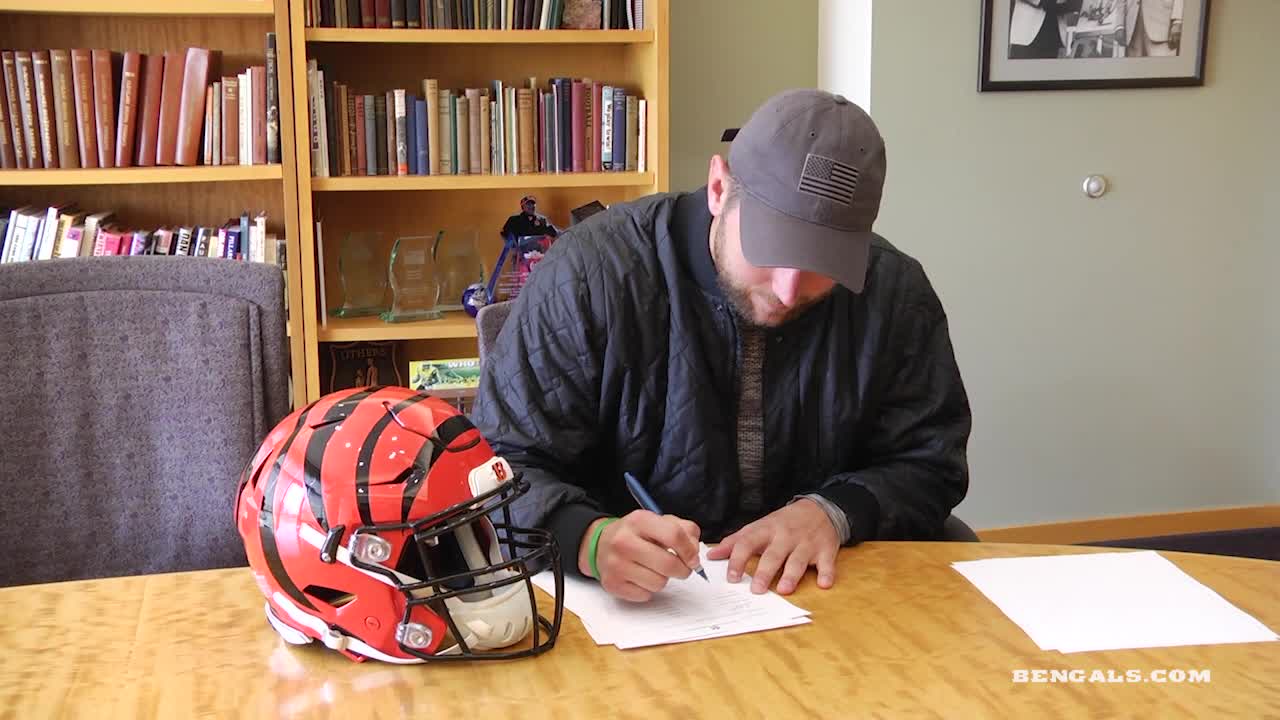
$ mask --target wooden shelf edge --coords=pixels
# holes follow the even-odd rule
[[[437,320],[397,323],[387,323],[375,316],[345,319],[329,317],[325,324],[317,327],[317,341],[322,342],[341,342],[383,340],[418,340],[465,339],[477,337],[475,319],[461,311],[446,312],[444,318]]]
[[[369,176],[312,178],[312,190],[319,192],[347,191],[432,190],[491,190],[537,188],[629,187],[651,186],[654,182],[653,172],[603,172],[599,173],[545,173],[505,175]]]
[[[0,0],[0,12],[43,14],[63,14],[153,16],[273,16],[275,11],[273,0]]]
[[[304,36],[308,42],[347,43],[459,44],[645,44],[655,42],[655,30],[460,30],[404,29],[307,28]]]
[[[0,186],[56,186],[153,184],[264,181],[280,180],[284,177],[281,165],[259,165],[251,166],[146,167],[142,168],[0,170]]]

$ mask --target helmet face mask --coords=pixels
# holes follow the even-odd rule
[[[268,620],[287,642],[302,644],[317,640],[357,661],[372,658],[399,663],[472,659],[508,659],[539,654],[554,646],[563,613],[563,574],[555,542],[548,532],[515,526],[509,505],[528,490],[527,483],[490,449],[469,421],[445,402],[402,388],[368,388],[335,393],[286,418],[266,439],[241,480],[236,516],[250,565],[265,596]],[[540,613],[531,575],[543,569],[552,571],[557,592],[549,613]]]

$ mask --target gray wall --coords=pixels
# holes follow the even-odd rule
[[[1280,259],[1280,178],[1276,163],[1280,97],[1273,56],[1280,3],[1273,0],[1218,0],[1213,3],[1206,87],[1161,90],[976,93],[979,1],[930,0],[925,23],[920,2],[876,1],[873,10],[872,107],[888,147],[888,178],[878,231],[923,262],[950,315],[952,335],[974,409],[971,492],[960,512],[977,527],[1279,501],[1275,431],[1280,428],[1280,329],[1275,310],[1280,293],[1266,288]],[[1091,172],[1109,176],[1114,188],[1101,200],[1088,200],[1080,191],[1081,180]]]
[[[818,19],[818,0],[733,0],[675,0],[671,1],[670,103],[670,185],[672,190],[690,190],[705,184],[710,156],[727,151],[727,145],[719,141],[724,128],[741,126],[758,105],[777,91],[792,87],[816,86],[817,78],[816,34]]]

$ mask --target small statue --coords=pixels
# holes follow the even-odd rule
[[[530,195],[526,195],[521,200],[521,212],[509,217],[501,232],[501,236],[505,238],[510,236],[519,237],[546,235],[554,238],[558,236],[558,231],[547,217],[536,212],[536,199]]]

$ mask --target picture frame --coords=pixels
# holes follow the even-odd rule
[[[983,0],[981,18],[979,92],[1173,87],[1203,85],[1208,35],[1210,0]]]

